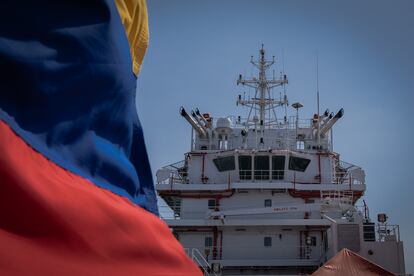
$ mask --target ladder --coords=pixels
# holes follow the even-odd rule
[[[220,276],[214,272],[209,262],[205,259],[203,255],[198,249],[199,248],[186,248],[184,249],[188,256],[200,267],[203,272],[204,276]]]

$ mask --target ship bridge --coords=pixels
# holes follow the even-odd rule
[[[326,110],[319,120],[315,117],[311,119],[301,119],[297,116],[292,116],[287,120],[270,122],[262,129],[255,127],[246,129],[247,121],[240,118],[220,118],[214,121],[210,114],[201,114],[197,109],[191,112],[192,119],[183,108],[179,111],[187,120],[200,128],[193,127],[191,138],[191,151],[185,154],[185,160],[164,167],[157,171],[157,189],[162,196],[177,191],[189,193],[194,192],[220,191],[232,189],[278,189],[290,191],[292,195],[304,192],[319,196],[320,191],[339,191],[346,190],[355,192],[355,201],[365,192],[365,172],[358,166],[342,161],[339,154],[332,151],[331,127],[344,114],[342,109],[335,115]],[[206,121],[203,125],[201,117]],[[324,128],[329,122],[329,128]],[[322,126],[317,126],[320,121]]]

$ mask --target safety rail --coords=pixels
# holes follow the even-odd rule
[[[253,205],[225,207],[218,205],[211,205],[208,209],[197,211],[187,210],[183,213],[175,211],[174,206],[171,207],[167,206],[160,206],[159,209],[160,217],[165,220],[198,219],[223,219],[227,217],[238,216],[253,216],[257,215],[262,216],[267,216],[267,218],[275,218],[272,216],[290,212],[303,213],[307,211],[318,211],[322,213],[327,212],[349,210],[350,206],[353,206],[354,198],[351,193],[350,197],[346,195],[340,196],[336,196],[332,193],[320,193],[321,202],[309,204],[311,206],[304,206],[307,204],[299,204],[298,206],[282,205],[273,205],[265,207],[257,204]]]
[[[227,259],[250,260],[261,260],[265,259],[270,260],[274,259],[277,260],[302,260],[306,259],[310,260],[319,261],[325,256],[324,248],[321,244],[313,245],[290,245],[276,246],[280,238],[273,237],[272,239],[268,239],[266,245],[260,246],[213,246],[198,248],[192,248],[193,251],[195,249],[203,258],[208,263],[213,263],[219,261],[221,257]],[[307,243],[304,239],[302,243]],[[270,235],[266,238],[272,237]]]
[[[260,181],[274,181],[291,182],[307,184],[340,184],[357,185],[364,184],[364,179],[359,175],[353,174],[352,171],[338,171],[334,172],[330,171],[322,172],[321,173],[322,177],[327,176],[330,180],[319,181],[320,176],[316,174],[313,178],[309,176],[306,177],[302,176],[298,177],[300,172],[297,175],[295,172],[283,170],[238,170],[239,174],[239,181],[235,181],[233,182]]]
[[[298,123],[298,128],[308,128],[312,126],[312,119],[300,119],[296,120],[296,116],[289,116],[289,118],[285,121],[284,119],[280,119],[268,121],[267,120],[264,124],[266,128],[277,129],[295,129],[296,127],[296,123]],[[230,118],[232,123],[231,123],[230,127],[235,128],[244,128],[246,127],[246,123],[248,118],[244,117],[237,117],[232,116],[228,117]],[[248,124],[251,126],[254,126],[254,121],[250,120]],[[257,127],[259,127],[259,122],[255,122],[257,123]],[[214,126],[216,121],[214,119]]]
[[[249,180],[249,181],[256,180],[261,181],[278,180],[283,181],[285,177],[285,170],[239,170],[239,177],[240,181]]]
[[[161,184],[188,183],[188,171],[187,164],[185,160],[183,160],[163,167],[159,170],[158,170],[156,174],[157,178],[157,184]]]
[[[282,170],[238,170],[238,177],[231,178],[231,182],[254,182],[258,181],[279,182],[289,182],[299,184],[337,184],[360,185],[364,184],[365,180],[361,174],[355,174],[352,172],[360,169],[356,169],[351,171],[322,172],[321,176],[328,176],[329,180],[319,180],[320,176],[316,175],[313,177],[298,176],[300,172],[297,174],[290,171]],[[163,179],[158,178],[157,184],[189,184],[189,180],[187,177],[187,173],[184,174],[176,170],[174,171],[170,171],[168,176]]]
[[[169,219],[167,220],[176,219],[180,219],[181,217],[181,206],[175,205],[168,206],[164,205],[162,206],[158,206],[159,213],[162,219]],[[205,213],[206,212],[201,213],[197,215],[203,216]]]
[[[340,203],[340,204],[344,204],[353,205],[354,199],[354,195],[353,191],[348,191],[321,191],[320,194],[322,200],[325,201],[336,201]]]
[[[376,231],[378,235],[377,237],[377,241],[382,242],[400,242],[400,232],[399,225],[392,225],[385,223],[377,223],[376,226]]]
[[[355,165],[348,162],[346,162],[341,160],[337,162],[339,167],[345,169],[343,170],[349,171],[352,169],[350,168],[355,169],[361,169],[361,167]]]
[[[375,241],[380,242],[400,242],[400,229],[399,225],[377,222],[378,223],[371,222],[370,218],[369,217],[369,211],[366,206],[367,205],[354,205],[354,206],[359,213],[361,217],[364,217],[365,222],[368,226],[372,224],[373,229],[368,231],[373,235],[375,235]]]
[[[285,121],[285,119],[268,121],[264,123],[265,129],[272,130],[278,129],[280,136],[279,138],[265,136],[263,137],[250,137],[248,142],[242,145],[239,138],[234,139],[232,138],[223,141],[218,137],[205,138],[205,137],[192,136],[192,144],[190,148],[200,150],[230,150],[240,148],[244,148],[255,149],[260,148],[262,144],[267,148],[291,150],[308,150],[315,149],[315,141],[316,137],[306,138],[297,137],[296,129],[316,129],[313,119],[296,119],[296,116],[290,116],[288,120]],[[247,124],[246,122],[247,118],[243,118],[227,117],[231,119],[230,128],[235,132],[239,132],[247,128],[254,129],[255,122],[250,120]],[[323,139],[319,142],[321,147],[327,149],[332,149],[332,142],[329,135],[327,139]],[[260,143],[260,139],[263,139],[263,144]],[[216,120],[213,120],[213,125],[215,125]],[[260,126],[256,125],[257,129]]]
[[[271,182],[275,181],[296,183],[301,184],[341,184],[356,185],[365,184],[365,175],[363,170],[358,166],[342,161],[338,161],[335,165],[335,169],[327,171],[322,171],[318,174],[313,176],[300,170],[300,167],[298,171],[290,170],[270,170],[272,169],[258,170],[253,168],[246,170],[237,170],[231,172],[232,176],[230,180],[233,182],[244,182],[267,181]],[[157,184],[168,184],[172,186],[174,184],[189,184],[187,161],[183,160],[164,167],[157,171]],[[303,165],[303,170],[305,170],[307,166]],[[272,168],[272,164],[266,164]],[[226,178],[226,182],[228,183],[228,178]]]
[[[237,137],[236,140],[232,138],[228,140],[222,141],[217,137],[209,139],[210,138],[202,138],[198,137],[194,141],[193,148],[204,151],[213,150],[221,150],[248,149],[257,149],[262,147],[280,150],[303,151],[307,151],[314,149],[315,139],[313,138],[292,138],[293,133],[289,133],[290,130],[284,134],[282,133],[281,137],[276,138],[267,136],[263,137],[258,136],[256,137],[251,137],[245,142],[240,141]],[[322,140],[319,145],[323,148],[331,149],[332,147],[331,141],[329,140]],[[261,137],[263,140],[263,144],[260,143]]]
[[[210,264],[205,258],[198,248],[184,248],[184,250],[188,257],[193,260],[194,263],[199,266],[205,276],[218,276],[213,270]]]

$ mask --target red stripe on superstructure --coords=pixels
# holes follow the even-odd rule
[[[86,180],[58,166],[31,148],[4,123],[0,122],[0,275],[179,275],[201,275],[200,270],[185,254],[181,246],[171,233],[167,225],[154,215],[135,205],[126,199],[100,188]]]

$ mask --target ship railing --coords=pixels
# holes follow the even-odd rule
[[[341,204],[353,205],[354,200],[354,196],[353,191],[349,190],[344,190],[346,191],[321,191],[320,194],[321,200],[323,200],[327,201],[326,203],[330,204],[329,201],[339,202]]]
[[[366,206],[362,205],[354,205],[362,218],[363,216],[365,220],[364,225],[372,225],[372,231],[370,227],[369,230],[364,230],[364,232],[368,231],[372,236],[375,236],[372,241],[383,242],[400,242],[400,229],[399,225],[378,222],[376,223],[370,221]]]
[[[199,266],[205,276],[218,276],[213,270],[213,269],[210,263],[205,259],[204,255],[200,252],[198,248],[184,248],[184,250],[188,257],[198,266]]]
[[[343,168],[344,170],[349,171],[355,169],[360,169],[362,168],[358,166],[351,163],[340,160],[338,163],[339,167]]]
[[[331,172],[333,171],[320,172],[322,176],[327,176],[328,179],[324,179],[320,180],[320,176],[316,175],[314,177],[304,176],[299,177],[294,173],[289,172],[285,170],[252,170],[238,170],[239,174],[239,179],[234,182],[249,182],[264,181],[271,182],[275,181],[284,182],[289,182],[297,184],[338,184],[359,185],[364,184],[364,180],[362,177],[354,175],[352,172],[346,171]]]
[[[342,171],[337,171],[331,172],[332,178],[331,184],[347,184],[351,186],[352,185],[360,185],[365,184],[365,177],[362,170],[359,167],[358,171],[356,168],[352,170]]]
[[[159,213],[161,218],[165,220],[179,220],[183,218],[184,214],[178,213],[176,213],[168,206],[164,207],[159,207]],[[205,211],[193,212],[192,210],[190,214],[190,212],[186,212],[185,215],[185,219],[194,219],[207,218],[209,212]]]
[[[175,170],[185,167],[185,160],[181,160],[181,161],[176,162],[163,167],[161,168],[170,169],[175,169]]]
[[[181,205],[159,205],[158,208],[160,216],[163,219],[169,220],[174,219],[181,219]]]
[[[183,160],[163,167],[159,170],[158,170],[156,175],[157,177],[157,183],[159,184],[163,184],[188,183],[188,169],[185,160]]]
[[[385,223],[377,223],[376,226],[377,237],[377,241],[382,242],[400,242],[400,230],[399,225],[393,225]]]
[[[350,186],[350,188],[355,185],[360,185],[365,183],[363,171],[358,167],[355,166],[348,170],[328,171],[322,171],[321,176],[317,175],[312,177],[308,175],[301,175],[284,170],[238,170],[238,176],[234,177],[229,180],[232,182],[290,182],[294,184],[346,184]],[[180,169],[164,171],[169,175],[161,179],[157,174],[157,184],[167,184],[172,186],[174,184],[189,184],[188,174],[186,169],[180,168]],[[228,178],[226,178],[226,179],[228,183]],[[322,175],[322,180],[320,179]]]
[[[274,120],[264,122],[265,128],[286,129],[284,128],[291,129],[295,129],[296,127],[296,122],[298,123],[298,128],[308,128],[312,126],[312,119],[306,119],[300,118],[296,121],[296,116],[289,116],[289,117],[286,121],[283,119],[272,119]],[[251,127],[254,127],[255,123],[257,124],[257,128],[259,128],[259,123],[258,121],[254,122],[251,117],[249,121],[248,122],[248,118],[244,117],[228,117],[230,118],[232,122],[231,127],[234,128],[246,128],[246,124]]]
[[[236,144],[232,139],[224,141],[221,140],[217,138],[210,138],[212,139],[204,138],[199,138],[199,136],[195,142],[194,148],[198,149],[199,150],[231,150],[240,147],[240,145]]]
[[[261,146],[260,142],[260,138],[258,135],[257,139],[251,138],[244,144],[239,140],[235,140],[231,139],[226,141],[223,141],[217,138],[207,139],[209,138],[197,138],[194,142],[193,148],[200,150],[231,150],[243,148],[244,149],[257,149]],[[310,146],[313,145],[315,140],[308,138],[293,139],[293,138],[284,137],[285,135],[282,135],[282,137],[274,138],[276,137],[263,137],[263,142],[264,148],[270,148],[280,150],[303,151],[308,151],[316,148]],[[331,149],[331,140],[322,140],[320,145],[324,148]],[[286,133],[286,135],[291,135],[291,134]]]
[[[267,181],[271,180],[278,181],[284,181],[285,175],[285,170],[239,170],[239,180],[242,181],[247,181],[245,180],[252,181],[256,181],[254,180],[261,181]]]
[[[318,262],[325,256],[324,247],[321,245],[286,245],[282,243],[283,239],[283,235],[282,238],[275,237],[265,240],[266,244],[262,246],[208,246],[200,248],[196,248],[198,252],[203,256],[205,260],[211,264],[218,262],[221,260],[264,260],[262,259],[271,260],[277,259],[282,260],[306,260]]]

